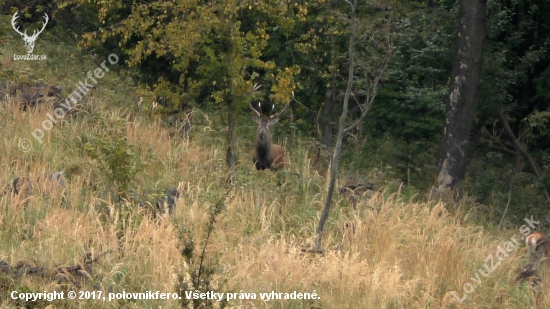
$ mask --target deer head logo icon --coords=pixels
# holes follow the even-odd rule
[[[34,30],[32,35],[30,36],[27,35],[26,30],[23,32],[19,31],[19,27],[16,27],[16,20],[19,16],[18,15],[18,11],[13,15],[12,19],[11,24],[14,30],[21,35],[25,43],[25,46],[28,54],[31,54],[33,51],[35,43],[35,41],[40,33],[44,30],[49,20],[48,15],[45,13],[43,25],[42,29],[37,32],[37,30]]]

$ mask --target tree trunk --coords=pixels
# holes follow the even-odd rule
[[[230,175],[229,176],[228,182],[233,183],[237,180],[237,171],[236,167],[237,159],[237,149],[235,131],[235,118],[232,104],[229,101],[227,105],[228,113],[228,122],[227,143],[226,162],[229,168]]]
[[[330,37],[331,41],[331,81],[332,87],[325,92],[324,108],[323,113],[323,119],[322,123],[323,127],[323,138],[322,142],[329,150],[332,146],[333,129],[332,118],[336,97],[336,41],[334,33],[331,33]],[[331,1],[330,5],[332,10],[334,10],[336,6],[335,1]],[[326,165],[328,167],[328,161]]]
[[[391,37],[390,27],[388,27],[387,47],[386,54],[381,62],[373,67],[379,66],[371,80],[365,75],[365,82],[372,85],[367,87],[369,94],[363,103],[358,102],[361,110],[361,116],[357,118],[346,127],[350,96],[351,96],[355,78],[354,73],[356,65],[356,56],[355,44],[357,29],[357,22],[356,17],[359,0],[354,0],[352,5],[349,1],[351,12],[351,17],[349,21],[350,28],[350,36],[348,50],[348,76],[347,85],[344,97],[342,111],[338,125],[338,131],[331,163],[330,178],[328,190],[323,211],[318,226],[314,252],[324,252],[321,246],[321,243],[325,224],[329,214],[338,170],[338,162],[342,146],[344,133],[354,129],[361,124],[372,106],[376,97],[379,83],[386,69],[391,56],[393,47]],[[360,58],[358,62],[364,64],[364,58]],[[359,68],[366,69],[359,64]],[[373,70],[371,65],[368,70]]]
[[[333,88],[326,91],[325,96],[325,101],[322,121],[323,131],[323,137],[322,142],[329,150],[332,145],[332,116],[334,104],[334,88]]]
[[[229,173],[226,182],[233,184],[237,181],[237,171],[236,167],[237,159],[237,151],[235,131],[235,110],[234,112],[235,104],[235,86],[233,82],[233,77],[231,73],[234,72],[233,67],[233,62],[235,51],[235,44],[232,38],[235,31],[234,15],[231,11],[228,17],[229,25],[229,34],[230,40],[227,48],[229,55],[227,59],[227,70],[229,77],[227,81],[228,84],[226,89],[229,89],[229,93],[226,92],[227,107],[228,115],[227,149],[226,156],[226,162],[229,168]]]
[[[342,145],[343,136],[345,128],[349,102],[354,78],[354,66],[355,45],[356,24],[355,15],[358,3],[358,0],[354,0],[351,10],[351,17],[350,24],[351,30],[349,46],[349,52],[348,56],[349,60],[349,68],[347,86],[344,98],[342,113],[339,122],[338,133],[336,143],[333,154],[330,176],[329,186],[324,208],[318,225],[315,247],[315,252],[320,252],[324,251],[321,246],[321,243],[324,229],[324,225],[328,217],[331,205],[334,190],[338,167],[338,161]]]
[[[470,133],[477,101],[477,90],[479,85],[482,56],[482,47],[485,34],[485,20],[487,0],[460,0],[460,7],[458,37],[454,55],[449,98],[446,103],[446,116],[443,130],[439,156],[437,181],[435,189],[438,194],[452,191],[464,178],[469,160],[467,160],[468,149],[471,145]]]
[[[330,150],[332,146],[333,134],[333,124],[332,122],[334,106],[336,102],[336,41],[334,33],[331,33],[330,37],[331,41],[331,81],[332,87],[325,92],[325,96],[323,113],[322,122],[321,124],[323,128],[322,144],[327,148],[324,149]],[[329,167],[330,161],[323,153],[322,155],[323,150],[320,149],[321,153],[318,158],[324,160],[323,165],[327,168]],[[330,5],[332,10],[334,10],[336,6],[335,1],[331,1]]]

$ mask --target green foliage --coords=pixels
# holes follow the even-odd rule
[[[88,2],[83,2],[79,5],[65,5],[65,1],[55,1],[58,5],[57,11],[55,17],[59,24],[58,24],[60,28],[70,29],[75,34],[79,36],[90,31],[94,31],[100,27],[99,16],[100,12],[98,12],[97,7],[94,3]],[[107,55],[115,51],[106,46],[98,44],[94,44],[93,47],[102,54]]]
[[[534,112],[524,119],[524,122],[527,122],[530,127],[536,132],[534,137],[540,136],[541,137],[546,137],[550,135],[550,127],[548,126],[550,117],[550,110],[548,111],[536,111]]]
[[[536,91],[536,93],[533,99],[534,100],[546,101],[547,103],[550,99],[550,66],[547,66],[545,70],[537,77],[533,80]]]
[[[544,76],[548,74],[548,41],[547,36],[549,27],[548,3],[544,1],[534,1],[530,2],[515,0],[511,5],[497,1],[488,1],[488,8],[486,38],[484,45],[482,80],[479,91],[480,95],[479,113],[483,120],[487,121],[495,117],[494,110],[514,110],[522,120],[534,109],[545,110],[544,98],[546,98],[547,89],[544,85]],[[522,109],[520,105],[529,106],[529,109]]]
[[[444,99],[448,90],[448,82],[451,69],[454,26],[447,21],[455,19],[456,9],[452,6],[448,8],[442,7],[435,16],[429,13],[431,8],[426,5],[416,4],[413,11],[409,11],[397,24],[398,30],[394,55],[388,67],[388,80],[382,85],[371,115],[366,121],[370,129],[377,133],[389,132],[395,137],[411,142],[427,139],[429,147],[437,139],[440,133],[445,109]]]
[[[548,11],[550,7],[546,1],[529,1],[515,0],[510,3],[489,0],[488,5],[481,80],[479,91],[478,116],[479,127],[484,126],[482,130],[483,136],[477,154],[480,158],[474,158],[474,163],[477,159],[487,161],[476,165],[483,170],[470,169],[471,181],[467,187],[470,194],[474,196],[482,203],[495,206],[495,211],[501,211],[508,202],[508,191],[512,191],[510,206],[511,212],[519,217],[527,214],[540,213],[541,206],[546,204],[540,191],[544,186],[544,182],[538,183],[530,166],[522,167],[515,154],[511,154],[516,151],[509,137],[502,133],[502,124],[498,121],[497,112],[502,111],[510,117],[509,122],[514,133],[542,170],[543,175],[547,174],[548,169],[544,164],[544,154],[550,145],[547,134],[548,89],[545,85],[549,66],[548,38],[550,22]],[[514,161],[520,169],[503,164]],[[514,188],[507,187],[511,179],[515,179]],[[502,152],[498,155],[487,156],[494,151]],[[501,159],[494,162],[497,157]]]
[[[94,4],[99,12],[98,17],[101,27],[95,31],[86,33],[82,37],[85,46],[92,46],[101,42],[110,44],[111,40],[116,41],[123,54],[127,57],[127,63],[145,72],[141,94],[145,96],[162,96],[168,98],[168,110],[177,110],[191,101],[201,103],[212,99],[216,105],[230,101],[240,103],[254,82],[261,76],[261,84],[272,84],[273,98],[277,103],[288,101],[290,94],[294,88],[280,73],[294,72],[294,69],[277,69],[272,59],[262,59],[263,50],[268,46],[270,28],[281,25],[284,30],[304,13],[299,13],[295,16],[284,3],[267,1],[258,3],[254,1],[207,3],[191,1],[181,1],[177,3],[162,1],[155,1],[148,4],[133,4],[115,1],[103,1]],[[61,7],[90,5],[88,1],[73,0],[60,2]]]
[[[277,27],[272,29],[270,43],[267,47],[265,53],[266,57],[275,58],[277,62],[287,66],[294,65],[299,66],[300,70],[297,80],[296,86],[299,90],[296,95],[306,108],[313,111],[318,111],[323,105],[325,91],[335,82],[334,77],[338,70],[345,69],[345,57],[341,57],[346,51],[348,33],[345,24],[336,18],[337,10],[330,2],[320,1],[306,3],[294,3],[295,10],[299,15],[295,22],[286,27],[286,31]],[[297,106],[298,110],[302,109],[302,113],[298,114],[298,119],[305,118],[309,121],[304,123],[306,130],[311,130],[313,124],[303,115],[304,111],[301,106]],[[342,81],[338,79],[338,86],[342,85]]]
[[[91,138],[92,142],[86,143],[84,148],[87,154],[93,159],[97,160],[100,170],[105,181],[114,192],[116,197],[127,199],[130,190],[138,173],[144,170],[148,163],[141,161],[139,154],[135,152],[134,145],[130,144],[125,135],[126,125],[124,119],[119,119],[107,124],[104,120],[101,120],[101,124],[105,130],[102,134],[93,134]]]

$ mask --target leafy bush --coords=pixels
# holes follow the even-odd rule
[[[93,159],[97,160],[99,164],[99,168],[106,183],[110,186],[117,197],[127,199],[129,192],[138,173],[144,170],[148,163],[141,161],[139,155],[135,152],[133,144],[129,143],[125,135],[125,119],[120,119],[115,121],[112,127],[101,120],[102,126],[108,128],[100,134],[94,133],[91,138],[93,143],[88,142],[85,146],[86,153]]]

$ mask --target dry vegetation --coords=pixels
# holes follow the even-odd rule
[[[208,117],[197,112],[193,138],[189,142],[151,117],[133,115],[137,97],[130,84],[111,71],[101,82],[101,87],[88,98],[83,112],[62,122],[46,133],[44,145],[35,144],[32,151],[25,153],[18,149],[19,138],[26,137],[46,119],[47,108],[39,108],[22,111],[14,101],[0,105],[1,156],[0,182],[3,186],[0,202],[0,258],[11,270],[0,275],[1,307],[110,308],[179,307],[182,303],[162,300],[126,301],[71,300],[33,303],[16,302],[6,297],[12,290],[33,292],[71,290],[114,292],[175,291],[198,267],[212,206],[227,192],[223,129],[204,120]],[[326,189],[326,179],[311,167],[310,157],[299,141],[288,142],[290,162],[287,172],[257,172],[248,158],[251,149],[245,140],[254,134],[249,132],[240,137],[241,155],[238,183],[233,187],[215,224],[206,249],[205,261],[211,268],[210,285],[216,292],[257,293],[257,300],[233,300],[228,305],[232,308],[544,308],[550,303],[549,285],[544,284],[532,290],[527,283],[514,282],[519,270],[526,262],[523,244],[500,263],[487,277],[479,276],[481,281],[460,305],[452,294],[464,295],[463,287],[483,266],[488,255],[495,254],[500,246],[520,229],[493,234],[468,222],[474,212],[466,213],[460,209],[476,209],[474,204],[463,202],[451,214],[442,203],[405,201],[400,193],[374,192],[358,201],[356,209],[342,196],[336,197],[324,240],[326,255],[308,255],[301,250],[314,234]],[[167,186],[177,186],[182,193],[173,216],[154,219],[134,204],[128,205],[131,214],[122,225],[118,207],[108,193],[95,161],[86,156],[83,147],[91,132],[101,134],[106,128],[97,123],[98,117],[108,120],[126,119],[126,137],[148,166],[136,179],[135,188],[147,194],[162,192]],[[81,57],[75,49],[53,45],[46,52],[51,59],[46,63],[9,60],[15,46],[1,49],[2,70],[12,70],[17,80],[35,79],[65,86],[65,95],[87,70],[95,68],[101,60]],[[37,190],[24,210],[22,198],[10,195],[10,183],[18,176],[34,177],[56,170],[66,170],[68,184],[64,190]],[[261,301],[259,292],[316,292],[320,299]],[[66,280],[60,280],[58,267],[82,265],[82,270],[66,275]],[[182,254],[186,243],[191,243],[194,254],[190,264]],[[543,264],[541,275],[543,283],[548,283],[550,275]],[[100,258],[92,263],[83,263],[87,253]],[[123,103],[130,108],[116,108],[116,103]]]

